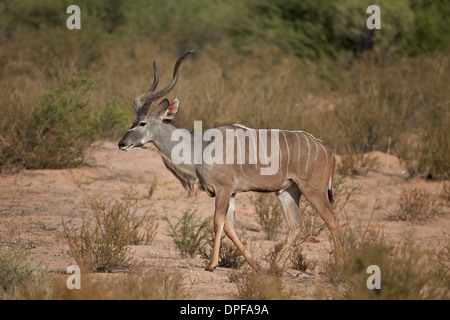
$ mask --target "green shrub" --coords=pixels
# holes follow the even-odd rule
[[[48,285],[49,277],[48,271],[43,268],[40,263],[31,258],[24,249],[20,248],[18,250],[11,252],[0,252],[0,300],[11,299],[32,299],[36,296],[50,298],[51,291]]]
[[[173,239],[175,245],[182,257],[193,257],[197,254],[205,251],[205,247],[209,239],[208,236],[208,226],[210,222],[210,219],[201,220],[196,209],[189,209],[184,212],[182,216],[177,219],[176,223],[172,223],[167,219],[169,226],[169,234]]]
[[[59,80],[50,91],[39,97],[36,106],[31,106],[27,113],[22,109],[18,115],[11,110],[7,111],[6,116],[9,121],[2,122],[5,134],[11,141],[1,145],[1,156],[0,167],[15,166],[22,166],[29,169],[65,168],[83,164],[85,151],[96,139],[106,136],[119,127],[123,126],[125,116],[119,99],[114,99],[103,106],[94,104],[92,92],[98,80],[86,72],[81,72],[77,74],[70,74]]]
[[[294,269],[299,270],[304,272],[307,270],[313,271],[316,265],[317,265],[317,261],[315,260],[311,260],[306,258],[302,251],[302,247],[298,245],[296,245],[293,249],[293,250],[290,256],[290,260]]]
[[[407,42],[407,51],[414,54],[426,52],[431,52],[437,49],[443,48],[448,45],[450,34],[450,26],[446,20],[450,14],[450,2],[443,0],[438,1],[416,0],[409,0],[410,6],[414,13],[414,22],[406,38]]]
[[[128,268],[133,259],[129,245],[151,244],[156,234],[157,225],[151,221],[149,215],[138,216],[137,211],[140,207],[134,191],[129,192],[125,191],[122,199],[118,200],[111,200],[99,195],[89,197],[86,202],[93,216],[90,220],[83,218],[81,226],[77,227],[70,225],[63,220],[64,231],[70,247],[69,253],[76,261],[78,265],[94,272],[111,272],[118,268]]]
[[[254,208],[254,211],[258,218],[258,222],[265,231],[269,240],[274,240],[278,237],[278,233],[284,218],[284,214],[282,212],[281,206],[276,196],[272,194],[267,194],[261,193],[256,196],[256,198],[250,197],[250,200]]]

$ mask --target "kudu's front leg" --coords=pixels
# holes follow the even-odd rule
[[[260,268],[258,264],[253,259],[250,253],[244,246],[238,237],[236,233],[234,228],[235,220],[235,204],[234,206],[235,195],[232,195],[230,199],[229,205],[224,226],[224,230],[229,239],[232,241],[244,257],[251,267],[258,271]]]
[[[216,192],[215,203],[214,226],[214,239],[212,256],[209,264],[206,268],[207,271],[213,271],[218,265],[221,235],[224,226],[229,205],[230,198],[231,196],[231,192]]]

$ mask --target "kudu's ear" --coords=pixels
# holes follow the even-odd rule
[[[168,99],[164,99],[156,108],[155,110],[157,114],[161,120],[172,120],[176,115],[178,111],[180,101],[176,98],[171,104]]]

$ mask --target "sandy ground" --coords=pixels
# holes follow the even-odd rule
[[[152,213],[159,225],[158,232],[152,244],[132,247],[136,261],[142,263],[144,268],[158,264],[177,268],[184,273],[195,299],[236,299],[237,287],[228,280],[229,269],[219,267],[213,272],[204,271],[205,261],[201,258],[182,259],[177,252],[172,240],[168,235],[166,217],[173,221],[189,208],[196,208],[205,217],[212,216],[214,211],[214,200],[202,192],[189,196],[175,177],[167,171],[154,148],[124,152],[118,150],[114,142],[99,142],[86,154],[89,165],[80,168],[60,170],[24,170],[17,174],[0,176],[0,250],[9,250],[22,243],[26,243],[31,247],[30,252],[51,270],[63,270],[76,262],[67,254],[68,246],[61,223],[63,218],[70,223],[79,223],[85,207],[82,202],[88,195],[101,194],[112,199],[120,198],[124,190],[132,188],[136,191],[145,209]],[[434,248],[444,241],[444,232],[450,231],[450,216],[448,207],[433,219],[423,223],[387,220],[387,216],[395,212],[396,204],[404,188],[417,187],[425,189],[438,197],[443,183],[426,181],[418,178],[407,180],[397,158],[391,155],[376,152],[371,155],[379,158],[379,169],[366,175],[347,178],[346,185],[360,186],[360,191],[346,207],[350,224],[369,221],[375,204],[380,204],[372,218],[372,224],[382,229],[388,239],[399,239],[414,230],[414,238],[429,248]],[[308,259],[318,259],[318,266],[312,271],[302,272],[289,268],[282,279],[286,289],[291,289],[296,299],[314,299],[317,285],[327,286],[325,278],[321,274],[320,264],[329,258],[330,239],[327,229],[318,236],[304,245],[303,251]],[[244,229],[252,242],[260,246],[255,256],[261,255],[273,247],[273,242],[267,240],[257,221],[247,194],[238,194],[236,198],[236,216],[238,233]],[[153,177],[157,177],[158,186],[150,199],[148,193]]]

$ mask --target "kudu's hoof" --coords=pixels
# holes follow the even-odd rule
[[[213,267],[208,266],[204,268],[206,269],[204,270],[211,272],[212,272],[216,269],[217,265]]]

